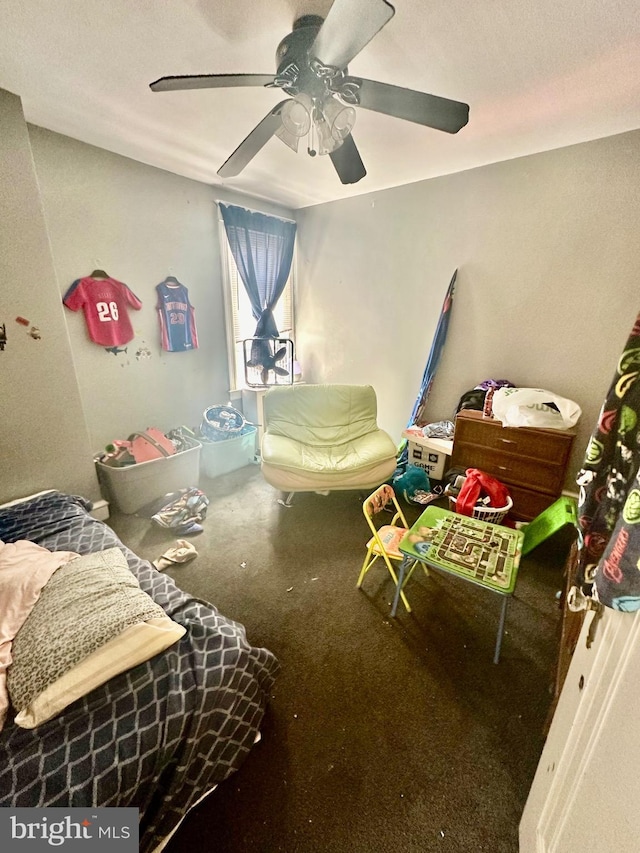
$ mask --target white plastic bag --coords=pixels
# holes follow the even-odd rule
[[[502,422],[504,426],[515,427],[521,426],[530,427],[568,429],[576,424],[582,413],[579,405],[573,401],[543,389],[502,387],[495,390],[492,402],[493,415]]]

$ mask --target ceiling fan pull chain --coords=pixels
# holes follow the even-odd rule
[[[309,133],[309,138],[308,153],[310,157],[315,157],[317,153],[316,144],[315,146],[316,129],[315,122],[312,122]]]

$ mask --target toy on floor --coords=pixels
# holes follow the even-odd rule
[[[548,539],[558,531],[568,525],[577,528],[578,524],[577,509],[577,500],[573,497],[563,495],[524,527],[524,538],[522,550],[523,557],[542,542]]]
[[[179,536],[194,535],[202,532],[204,528],[201,523],[206,517],[209,499],[201,490],[194,487],[189,487],[168,494],[138,511],[138,515],[151,517],[152,521],[161,527],[175,530]]]
[[[432,490],[429,478],[425,471],[420,467],[408,464],[404,472],[394,477],[392,484],[396,492],[400,493],[408,503],[428,504],[442,495],[438,491]]]

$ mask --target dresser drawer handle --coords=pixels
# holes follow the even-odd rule
[[[499,470],[504,471],[508,470],[507,466],[497,466]]]
[[[500,438],[500,441],[503,443],[510,444],[514,444],[517,443],[513,440],[506,439],[502,438]]]

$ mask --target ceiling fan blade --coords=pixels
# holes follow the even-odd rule
[[[171,91],[204,88],[216,88],[258,86],[265,86],[274,81],[273,75],[248,74],[234,74],[228,75],[218,74],[200,75],[170,76],[160,78],[150,84],[151,91]]]
[[[371,80],[362,79],[359,94],[361,107],[450,133],[456,133],[467,124],[469,115],[469,106],[464,103],[437,96]]]
[[[354,141],[350,133],[346,138],[341,146],[329,154],[329,155],[341,181],[344,184],[349,184],[356,183],[366,175],[366,170]]]
[[[309,52],[310,56],[318,59],[325,65],[344,69],[348,64],[386,24],[395,13],[394,7],[385,0],[334,0],[325,20],[322,25]]]
[[[280,113],[284,105],[290,99],[284,99],[272,109],[240,144],[216,173],[222,177],[233,177],[239,174],[276,132],[282,124]]]

